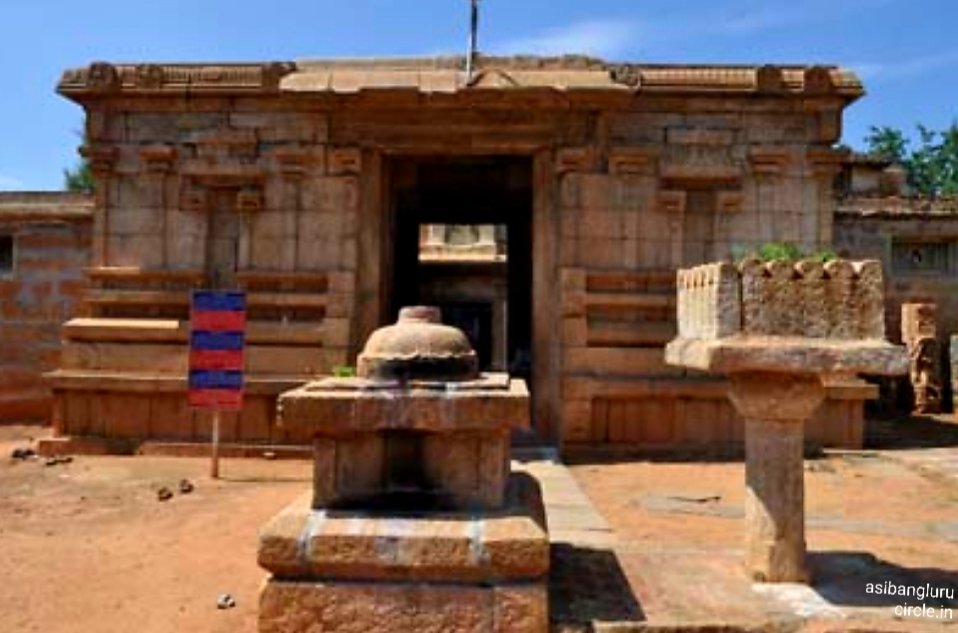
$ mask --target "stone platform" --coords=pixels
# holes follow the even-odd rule
[[[505,505],[500,510],[480,512],[378,513],[372,511],[312,509],[310,495],[304,495],[264,526],[260,533],[259,565],[272,573],[260,597],[260,632],[303,631],[305,622],[321,623],[321,630],[546,631],[548,621],[547,578],[550,558],[549,543],[540,488],[534,478],[522,472],[510,476]]]

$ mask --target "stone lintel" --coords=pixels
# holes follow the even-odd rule
[[[665,359],[668,364],[719,373],[762,372],[776,372],[806,374],[853,374],[904,375],[908,369],[907,354],[903,348],[880,340],[815,339],[798,336],[737,335],[718,339],[676,338],[665,347]]]
[[[501,509],[482,512],[436,512],[414,515],[376,513],[359,510],[315,510],[311,508],[311,496],[306,494],[282,511],[260,530],[259,565],[281,579],[391,580],[461,582],[509,582],[544,579],[549,570],[549,542],[539,484],[532,477],[518,472],[510,477],[506,504]]]

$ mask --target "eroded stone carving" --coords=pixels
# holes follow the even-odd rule
[[[164,74],[163,67],[157,64],[140,64],[135,67],[136,83],[137,87],[147,89],[157,89],[162,88],[164,81]]]
[[[941,411],[941,383],[939,367],[939,351],[936,326],[937,306],[932,303],[904,303],[901,310],[902,341],[908,349],[910,364],[909,378],[914,392],[914,411],[922,414],[937,413]]]

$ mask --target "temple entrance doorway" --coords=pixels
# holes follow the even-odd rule
[[[483,371],[507,371],[531,384],[532,274],[532,158],[511,156],[464,157],[392,157],[387,164],[389,198],[385,265],[387,321],[394,320],[400,306],[422,304],[441,307],[444,322],[464,330],[477,352]]]

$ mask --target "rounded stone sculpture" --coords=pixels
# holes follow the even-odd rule
[[[431,380],[454,381],[473,380],[479,376],[477,355],[463,332],[457,328],[442,324],[440,308],[424,306],[403,307],[395,324],[378,329],[372,333],[358,359],[357,374],[363,378],[389,380]]]

